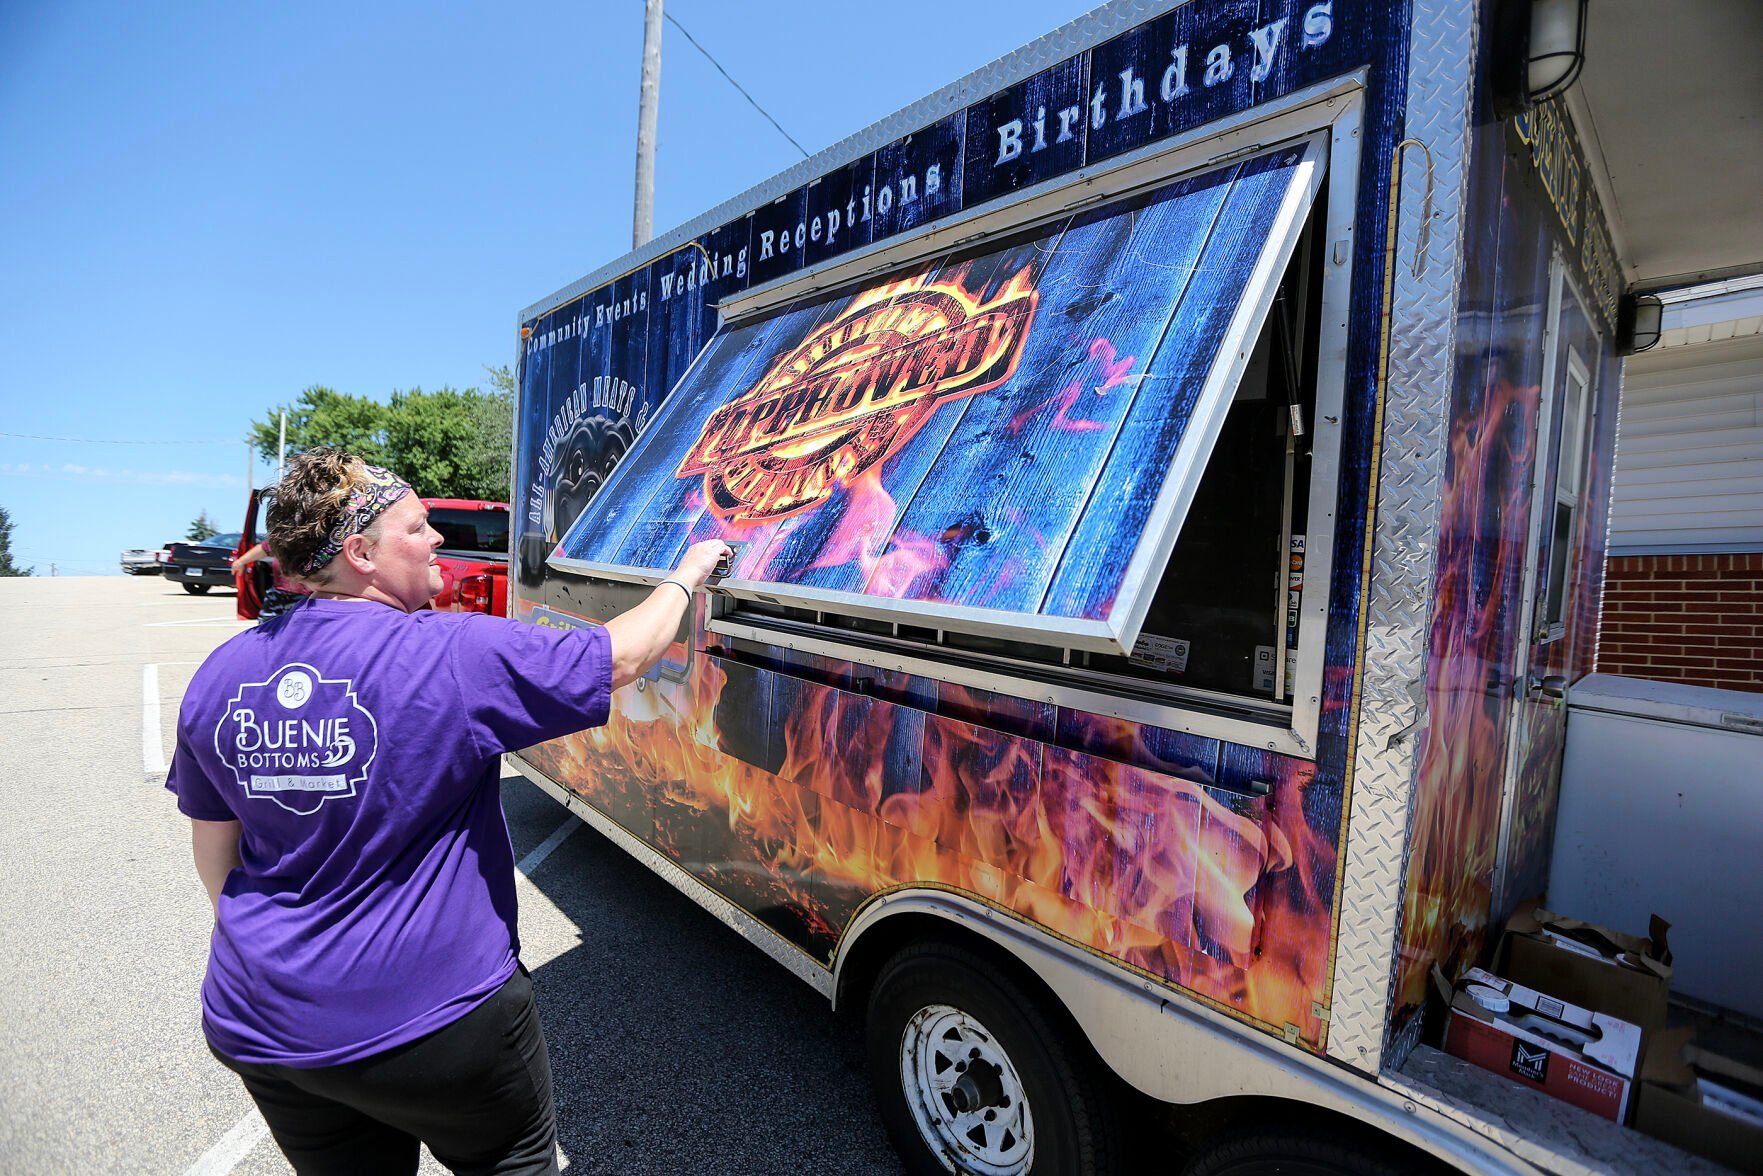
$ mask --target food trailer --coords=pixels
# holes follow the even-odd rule
[[[1165,1104],[1211,1104],[1226,1157],[1306,1159],[1320,1170],[1381,1171],[1405,1147],[1469,1170],[1600,1170],[1657,1163],[1657,1144],[1506,1083],[1427,1046],[1429,975],[1454,979],[1485,958],[1491,929],[1547,883],[1566,686],[1592,669],[1622,361],[1638,313],[1568,101],[1543,82],[1558,3],[1122,0],[1024,47],[526,309],[520,316],[512,616],[547,626],[593,625],[639,601],[694,541],[721,537],[737,550],[656,671],[616,695],[609,723],[517,756],[537,783],[830,1000],[865,1017],[880,1107],[909,1165],[977,1172],[1084,1171],[1110,1163],[1118,1080]]]

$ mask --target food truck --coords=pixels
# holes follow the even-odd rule
[[[828,1000],[865,1018],[879,1106],[910,1168],[996,1173],[1105,1170],[1115,1158],[1119,1082],[1165,1104],[1208,1106],[1220,1140],[1199,1163],[1306,1162],[1306,1171],[1401,1171],[1419,1153],[1469,1171],[1602,1170],[1695,1162],[1614,1123],[1560,1123],[1563,1105],[1444,1054],[1428,977],[1454,980],[1484,960],[1506,913],[1545,886],[1563,741],[1563,689],[1592,668],[1622,366],[1640,318],[1561,79],[1536,84],[1578,3],[1484,4],[1469,0],[1122,0],[1024,47],[538,302],[520,313],[511,616],[549,627],[595,625],[643,598],[694,541],[720,537],[736,550],[651,676],[617,693],[607,725],[520,752],[523,772]]]

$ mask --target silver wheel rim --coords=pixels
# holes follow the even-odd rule
[[[1031,1168],[1034,1152],[1033,1120],[1017,1070],[994,1036],[973,1016],[946,1004],[923,1007],[909,1019],[902,1036],[899,1057],[902,1087],[921,1136],[950,1171],[993,1176],[1019,1176]]]

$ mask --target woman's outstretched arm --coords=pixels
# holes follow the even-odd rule
[[[607,622],[605,627],[610,638],[612,659],[612,689],[617,689],[641,677],[658,663],[676,634],[695,593],[732,549],[718,539],[697,543],[687,550],[673,574],[656,588],[644,602]]]

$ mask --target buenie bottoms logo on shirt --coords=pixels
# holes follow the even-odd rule
[[[377,724],[371,712],[359,704],[350,679],[326,679],[310,664],[292,663],[277,670],[266,681],[241,684],[215,730],[215,751],[250,798],[271,800],[285,810],[301,815],[315,814],[326,800],[354,797],[377,750]]]

